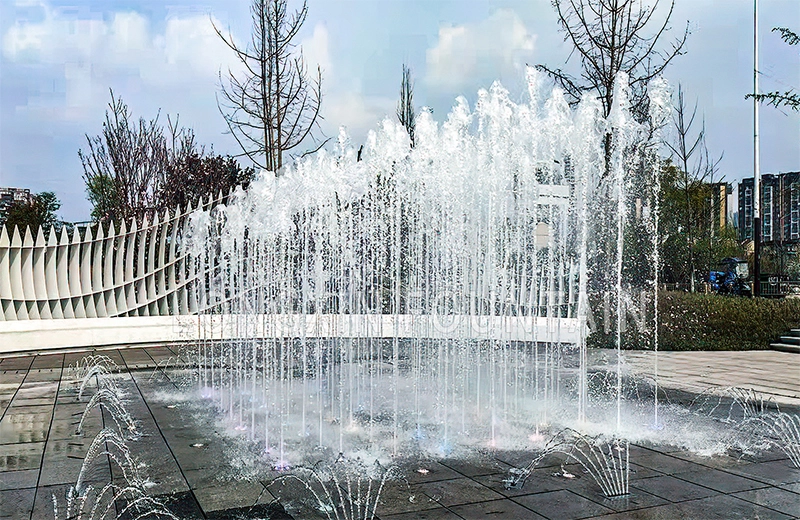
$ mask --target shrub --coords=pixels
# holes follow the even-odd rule
[[[659,297],[659,350],[767,350],[770,344],[790,329],[800,327],[800,299],[779,299],[749,298],[698,293],[672,292],[660,292]],[[629,319],[627,329],[622,335],[623,349],[653,349],[651,335],[637,330]],[[612,348],[616,346],[615,332],[605,333],[601,313],[594,313],[599,325],[587,339],[589,347]]]
[[[748,298],[708,294],[673,292],[660,293],[659,310],[660,317],[659,332],[659,348],[665,350],[739,350],[768,349],[771,343],[791,328],[800,326],[800,299],[780,299]]]

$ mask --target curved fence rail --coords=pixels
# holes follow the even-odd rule
[[[99,225],[69,232],[64,227],[59,234],[52,227],[46,239],[41,227],[33,233],[28,227],[22,234],[16,226],[11,233],[5,226],[0,231],[0,321],[131,316],[162,316],[191,314],[197,311],[194,283],[197,278],[195,265],[180,248],[184,224],[192,212],[215,203],[200,203],[196,207],[162,214],[122,223],[118,230],[112,222],[105,228]]]

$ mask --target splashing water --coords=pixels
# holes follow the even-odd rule
[[[81,416],[76,432],[82,434],[85,419],[92,409],[101,407],[108,411],[111,417],[115,423],[120,433],[133,437],[137,437],[140,433],[136,423],[116,391],[110,389],[105,387],[100,387],[95,394],[93,394]]]
[[[567,456],[567,462],[573,461],[579,464],[593,479],[606,497],[617,497],[629,494],[629,478],[630,474],[629,445],[627,441],[619,439],[606,440],[600,437],[589,437],[571,429],[564,429],[553,436],[539,453],[528,465],[522,468],[511,468],[509,475],[503,482],[506,489],[522,489],[525,482],[533,473],[536,467],[549,455],[560,453]],[[577,477],[565,470],[563,462],[558,476],[571,479]]]
[[[141,476],[123,438],[112,429],[103,429],[94,438],[88,449],[80,470],[76,484],[70,487],[66,493],[64,509],[62,517],[59,501],[55,494],[52,496],[55,520],[96,520],[120,518],[167,518],[178,520],[160,501],[147,495],[144,485],[145,481]],[[102,456],[107,456],[122,472],[122,485],[109,483],[98,489],[83,482],[93,467],[106,464]]]
[[[765,437],[768,443],[784,452],[789,458],[795,468],[800,468],[800,416],[781,412],[776,413],[771,413],[760,416],[755,419],[762,426],[765,431]]]
[[[57,496],[52,494],[54,520],[107,520],[119,518],[145,519],[166,518],[178,520],[176,516],[159,500],[149,496],[146,491],[147,478],[140,472],[140,466],[131,454],[125,438],[137,438],[140,434],[137,424],[125,407],[120,389],[109,379],[118,366],[107,356],[87,356],[71,368],[72,373],[81,383],[78,399],[80,400],[89,382],[94,378],[98,388],[89,400],[83,413],[76,434],[84,434],[84,421],[92,410],[101,407],[109,412],[117,428],[103,428],[93,438],[84,457],[75,485],[69,487],[64,498],[63,508]],[[115,482],[109,482],[98,488],[85,482],[95,469],[105,470],[111,463],[122,472]]]
[[[274,480],[269,486],[273,492],[280,494],[280,485],[292,480],[301,483],[304,489],[313,496],[317,512],[325,515],[328,520],[370,520],[375,517],[383,489],[388,479],[399,476],[396,467],[385,468],[376,461],[372,467],[367,467],[359,460],[350,460],[341,456],[331,464],[319,463],[311,468],[298,468],[296,473],[282,476]]]
[[[338,452],[364,449],[396,454],[413,450],[452,451],[461,446],[517,447],[526,443],[530,432],[555,421],[610,422],[591,406],[586,341],[590,291],[612,295],[617,330],[623,327],[629,283],[623,280],[624,235],[635,188],[645,207],[657,198],[634,187],[658,177],[649,151],[655,147],[628,112],[626,77],[618,78],[614,109],[606,120],[597,100],[587,95],[573,111],[558,88],[544,101],[534,70],[528,72],[530,103],[515,103],[499,82],[480,92],[474,109],[461,97],[441,126],[427,111],[419,115],[413,149],[404,128],[388,120],[369,136],[360,155],[342,130],[336,148],[299,161],[278,178],[266,172],[245,191],[237,191],[229,205],[193,215],[186,243],[201,278],[196,296],[206,328],[196,356],[200,390],[225,412],[232,429],[259,442],[280,461],[321,445]],[[621,334],[617,335],[616,385],[602,398],[616,400],[616,414],[609,428],[620,430],[623,404]],[[663,94],[653,93],[655,111]]]
[[[89,361],[81,363],[76,371],[76,373],[81,381],[79,391],[77,396],[77,400],[82,400],[84,392],[90,383],[94,380],[98,388],[103,386],[116,393],[119,391],[114,381],[109,376],[118,369],[115,363],[105,356],[90,356]]]

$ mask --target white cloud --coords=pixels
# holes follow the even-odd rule
[[[395,100],[387,97],[371,96],[365,96],[360,93],[352,91],[342,91],[323,98],[323,114],[325,118],[322,127],[327,136],[337,136],[339,126],[344,126],[355,142],[360,142],[364,140],[369,130],[376,128],[379,122],[386,116],[393,116]]]
[[[19,65],[44,65],[63,71],[63,80],[59,81],[63,103],[52,103],[59,93],[45,87],[39,93],[35,87],[24,109],[44,109],[50,115],[70,119],[85,117],[87,110],[97,107],[99,99],[106,101],[108,88],[116,83],[133,81],[137,88],[146,90],[149,86],[174,88],[201,85],[214,89],[218,70],[233,66],[234,56],[216,34],[207,15],[193,15],[166,19],[162,33],[154,31],[148,18],[136,12],[116,12],[105,18],[81,18],[40,3],[41,19],[32,23],[18,19],[2,37],[3,58]]]
[[[315,26],[311,35],[300,43],[306,65],[311,76],[315,75],[317,64],[322,70],[323,80],[329,80],[332,76],[333,71],[332,64],[329,52],[329,39],[327,27],[322,23],[317,23]]]
[[[440,26],[438,41],[435,46],[428,49],[426,54],[427,64],[426,82],[433,86],[445,89],[462,87],[476,80],[492,80],[502,76],[504,72],[510,72],[520,69],[532,55],[536,37],[530,33],[518,15],[513,10],[499,9],[488,18],[477,23],[454,26]]]

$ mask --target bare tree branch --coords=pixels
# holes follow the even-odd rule
[[[277,173],[282,168],[284,153],[296,148],[309,136],[313,139],[313,132],[319,129],[322,94],[322,74],[318,66],[316,78],[309,81],[302,53],[296,51],[296,38],[309,13],[305,0],[299,10],[289,14],[286,0],[252,0],[251,7],[252,33],[250,43],[245,49],[236,44],[230,34],[226,35],[214,25],[216,33],[234,53],[238,61],[242,64],[244,77],[238,76],[229,69],[224,83],[220,74],[221,95],[218,99],[218,107],[225,120],[229,130],[246,156],[258,167]]]
[[[567,93],[571,104],[576,104],[585,91],[596,91],[606,116],[610,113],[615,79],[620,72],[625,72],[630,78],[632,112],[639,122],[647,119],[649,102],[646,92],[647,83],[662,72],[675,56],[681,55],[689,33],[688,24],[683,34],[674,40],[668,49],[661,50],[657,48],[671,28],[669,22],[673,14],[674,0],[670,4],[668,11],[651,33],[650,28],[654,23],[659,0],[650,5],[643,0],[553,0],[553,6],[557,13],[565,41],[570,42],[580,59],[581,69],[580,77],[576,78],[559,69],[555,69],[542,65],[537,65],[538,69],[546,73]]]

